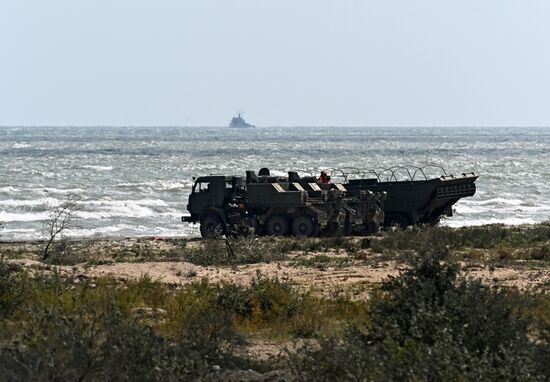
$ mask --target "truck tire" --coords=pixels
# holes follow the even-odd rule
[[[292,223],[292,227],[291,227],[293,235],[299,237],[312,237],[314,230],[314,224],[312,219],[308,216],[298,216]]]
[[[218,215],[211,213],[209,213],[200,218],[200,228],[201,236],[206,239],[217,237],[223,234],[225,230],[224,224]]]
[[[268,235],[279,236],[284,236],[288,234],[289,230],[289,224],[287,218],[281,215],[274,215],[269,218],[266,223],[266,230]]]

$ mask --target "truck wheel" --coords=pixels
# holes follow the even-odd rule
[[[266,228],[268,235],[279,236],[284,236],[288,234],[289,228],[288,220],[284,216],[278,215],[274,215],[269,218],[266,223]]]
[[[302,216],[295,218],[292,224],[292,235],[299,237],[309,237],[313,235],[314,227],[313,221],[310,217],[306,216]]]
[[[219,216],[214,214],[208,214],[200,218],[200,230],[202,237],[207,239],[216,237],[221,236],[224,232],[224,226]]]

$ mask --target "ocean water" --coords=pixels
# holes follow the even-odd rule
[[[71,236],[83,237],[156,236],[197,236],[198,228],[181,222],[192,183],[192,177],[209,174],[244,174],[245,170],[267,167],[282,174],[291,169],[307,170],[317,173],[320,169],[350,167],[369,169],[383,169],[398,165],[435,165],[444,167],[448,173],[455,174],[473,171],[479,174],[476,196],[459,200],[455,207],[455,216],[444,220],[442,224],[452,226],[477,225],[491,223],[517,224],[541,222],[550,219],[550,128],[359,128],[329,127],[317,128],[261,128],[238,130],[223,128],[158,127],[0,127],[0,231],[0,240],[23,240],[40,238],[43,225],[52,210],[72,192],[82,196],[75,228],[66,233]],[[430,168],[427,175],[440,176],[441,170]]]

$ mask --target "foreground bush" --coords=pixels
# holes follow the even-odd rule
[[[298,291],[287,282],[265,276],[258,272],[246,286],[230,283],[211,284],[205,281],[191,284],[182,291],[177,293],[169,310],[172,314],[168,318],[169,330],[179,332],[183,328],[184,332],[201,333],[201,338],[217,338],[221,336],[217,327],[221,322],[228,322],[232,327],[248,333],[260,331],[273,336],[284,338],[288,336],[303,338],[313,337],[322,332],[341,326],[339,322],[343,319],[351,321],[359,317],[365,317],[366,311],[363,303],[343,298],[333,300],[315,296],[311,293]],[[189,322],[191,317],[198,327],[180,327],[179,322]],[[233,337],[237,343],[238,337],[235,333],[225,332],[224,338]]]
[[[6,319],[12,316],[15,311],[21,306],[28,297],[29,293],[28,289],[25,284],[27,280],[26,276],[19,267],[8,263],[0,259],[0,320]]]
[[[0,324],[0,381],[79,380],[83,381],[118,380],[156,381],[161,380],[208,380],[218,378],[223,370],[246,369],[259,366],[255,362],[235,355],[235,348],[243,343],[246,335],[259,332],[269,337],[285,338],[312,337],[341,325],[341,320],[350,321],[365,315],[364,304],[343,299],[329,300],[298,291],[287,282],[266,277],[258,273],[247,285],[226,283],[212,284],[205,280],[180,287],[170,286],[143,278],[137,281],[121,283],[111,278],[89,279],[57,273],[29,273],[0,261],[0,290],[4,308]],[[22,299],[18,293],[23,290],[25,294]],[[266,364],[259,369],[271,367]]]
[[[406,271],[375,289],[368,301],[354,301],[347,294],[324,298],[311,293],[299,291],[288,282],[258,274],[244,285],[229,283],[212,284],[205,280],[182,286],[169,286],[144,277],[137,281],[120,282],[110,278],[89,279],[55,272],[33,273],[0,261],[0,381],[79,380],[83,381],[224,380],[225,371],[255,369],[288,368],[298,380],[362,380],[369,381],[434,380],[544,380],[550,373],[550,299],[546,287],[522,294],[516,291],[495,289],[461,277],[457,266],[449,262],[446,252],[424,253],[414,260]],[[301,338],[313,338],[316,346],[301,348],[286,361],[258,363],[242,356],[238,348],[248,337],[284,341]]]
[[[172,344],[149,328],[127,319],[115,308],[108,312],[81,311],[71,314],[59,309],[36,311],[31,314],[31,319],[20,328],[24,334],[16,339],[0,353],[0,380],[7,381],[107,381],[138,381],[179,380],[203,376],[208,373],[207,362],[189,345],[184,342]]]
[[[477,282],[458,278],[458,267],[443,262],[444,256],[425,256],[409,270],[384,284],[380,293],[374,297],[371,306],[372,320],[366,324],[367,330],[351,327],[343,338],[329,338],[322,341],[320,350],[310,350],[294,358],[294,370],[304,380],[371,380],[375,381],[402,380],[422,380],[431,381],[454,380],[546,380],[548,371],[547,361],[543,361],[543,357],[548,354],[549,344],[541,337],[538,342],[529,338],[529,328],[533,320],[521,312],[526,307],[518,295],[489,288]]]

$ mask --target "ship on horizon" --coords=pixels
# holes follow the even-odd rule
[[[242,116],[242,112],[238,112],[231,120],[229,126],[229,128],[250,128],[255,127],[255,126],[246,122]]]

